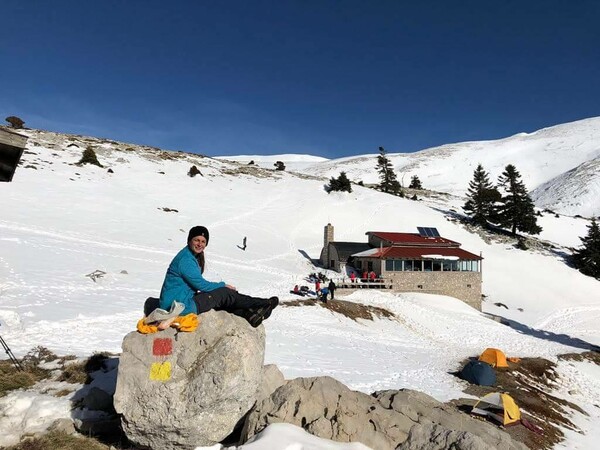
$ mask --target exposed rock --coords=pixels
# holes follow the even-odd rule
[[[500,448],[489,444],[479,437],[471,433],[464,431],[453,431],[446,429],[438,424],[428,423],[430,424],[416,424],[411,428],[408,439],[401,444],[396,450],[444,450],[448,449],[459,450],[495,450]]]
[[[263,371],[262,380],[257,393],[257,402],[259,403],[268,397],[277,389],[284,384],[286,381],[283,375],[279,369],[275,364],[271,364],[263,366]]]
[[[172,328],[159,333],[145,335],[135,332],[128,334],[123,341],[123,350],[120,360],[114,403],[117,412],[122,414],[122,426],[129,440],[138,445],[163,450],[215,445],[230,434],[239,420],[245,415],[255,402],[263,368],[265,338],[264,327],[251,328],[245,320],[225,312],[212,310],[199,316],[201,326],[194,332],[177,332]]]
[[[523,444],[513,441],[509,435],[490,424],[472,418],[451,405],[442,404],[428,395],[410,390],[377,392],[370,396],[360,392],[352,391],[336,380],[329,377],[292,379],[276,390],[272,395],[256,405],[247,417],[242,436],[243,442],[258,433],[271,423],[284,422],[300,426],[313,435],[340,442],[359,442],[377,450],[394,449],[406,441],[415,423],[421,426],[439,424],[439,427],[427,427],[414,431],[413,442],[420,442],[421,437],[426,436],[433,443],[456,442],[470,450],[487,448],[474,446],[478,443],[476,437],[491,448],[516,450],[527,449]],[[464,448],[460,447],[434,447],[425,448]]]
[[[49,426],[47,431],[57,431],[66,434],[73,434],[76,432],[73,420],[66,418],[57,419]]]
[[[527,447],[520,443],[512,440],[511,436],[490,423],[475,419],[459,410],[454,406],[442,403],[422,392],[405,389],[403,390],[391,390],[375,392],[373,396],[385,407],[408,416],[414,421],[422,424],[433,423],[438,424],[448,430],[465,431],[482,438],[485,443],[497,449],[526,449]]]
[[[310,433],[319,437],[341,442],[360,442],[374,449],[392,449],[407,438],[409,429],[415,423],[401,414],[385,409],[375,398],[360,392],[352,391],[340,382],[330,377],[317,377],[315,378],[297,378],[289,381],[278,389],[268,398],[257,404],[248,417],[242,435],[243,441],[258,433],[271,423],[284,422],[300,426]]]

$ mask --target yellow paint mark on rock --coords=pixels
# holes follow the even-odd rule
[[[162,363],[153,363],[151,367],[150,374],[150,380],[157,381],[165,381],[171,378],[171,362],[164,362]]]

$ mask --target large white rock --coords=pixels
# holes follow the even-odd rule
[[[123,350],[120,360],[114,403],[116,411],[122,415],[122,426],[129,440],[139,445],[162,450],[209,446],[219,442],[231,433],[237,423],[255,403],[263,369],[265,338],[264,327],[253,328],[243,319],[225,312],[210,311],[200,316],[200,327],[194,332],[177,332],[173,329],[153,334],[144,335],[137,332],[128,333],[123,342]]]

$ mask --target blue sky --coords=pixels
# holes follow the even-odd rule
[[[583,0],[503,1],[468,0],[410,1],[170,1],[137,0],[119,1],[20,1],[2,2],[0,36],[0,114],[20,116],[29,127],[101,137],[211,155],[306,153],[332,158],[376,152],[381,145],[389,152],[409,152],[450,142],[502,138],[519,132],[600,115],[600,2]]]

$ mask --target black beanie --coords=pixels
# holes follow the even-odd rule
[[[190,229],[188,236],[188,242],[190,242],[193,238],[198,236],[202,236],[206,238],[206,243],[208,246],[209,236],[209,232],[207,228],[203,226],[195,226]]]

